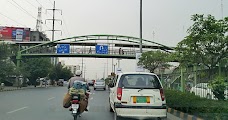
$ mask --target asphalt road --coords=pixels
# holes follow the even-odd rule
[[[1,92],[0,95],[0,120],[73,120],[73,118],[70,112],[66,109],[62,107],[62,103],[63,97],[67,90],[67,88],[65,87],[52,87],[48,88],[39,88],[22,90]],[[94,91],[92,89],[89,104],[89,111],[83,113],[79,120],[113,120],[113,113],[109,112],[109,108],[108,97],[109,91],[102,91],[104,90]],[[178,120],[177,118],[169,114],[168,115],[169,120]]]

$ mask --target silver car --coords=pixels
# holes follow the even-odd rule
[[[105,81],[103,80],[96,80],[94,84],[94,90],[98,89],[102,89],[106,90],[106,88]]]

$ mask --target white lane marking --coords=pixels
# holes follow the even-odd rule
[[[94,97],[89,98],[92,100],[93,98]]]
[[[27,108],[29,107],[21,107],[23,108],[16,109],[12,111],[6,113],[8,113],[8,114],[16,112],[20,110],[22,110]]]
[[[52,97],[47,100],[51,100],[55,98],[56,97]]]

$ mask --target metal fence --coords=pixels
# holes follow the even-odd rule
[[[180,67],[178,67],[170,74],[163,75],[164,77],[164,86],[169,89],[178,90],[184,92],[189,92],[201,97],[205,98],[212,99],[216,100],[217,99],[214,94],[211,87],[210,87],[209,83],[217,77],[219,69],[217,68],[210,71],[207,69],[200,67],[197,68],[199,69],[194,69],[193,67],[185,68],[181,71]],[[228,67],[226,66],[225,66],[221,68],[221,77],[222,75],[225,79],[226,89],[224,92],[225,98],[227,101],[228,97]]]

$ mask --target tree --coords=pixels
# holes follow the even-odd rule
[[[15,66],[14,65],[10,58],[11,54],[11,46],[8,44],[4,43],[0,43],[0,81],[2,81],[6,80],[8,76],[13,75],[14,75]]]
[[[35,81],[39,78],[47,77],[50,71],[51,65],[51,60],[47,58],[28,58],[30,59],[26,59],[22,62],[21,71],[23,75],[24,76],[28,77],[31,83],[36,87],[36,85],[37,81]]]
[[[73,75],[71,71],[67,68],[62,66],[61,64],[57,64],[57,65],[52,67],[51,72],[50,70],[49,78],[52,80],[58,81],[60,79],[69,80]]]
[[[194,23],[193,24],[188,30],[189,35],[183,40],[179,43],[176,49],[178,52],[177,56],[182,63],[191,64],[200,64],[206,66],[209,70],[210,71],[215,68],[219,64],[221,60],[227,57],[228,57],[228,33],[228,17],[227,17],[223,20],[216,20],[214,16],[209,15],[205,18],[204,15],[200,15],[196,14],[197,15],[193,15],[191,19]],[[212,74],[211,72],[210,75]]]
[[[144,52],[139,60],[138,64],[143,66],[143,67],[147,69],[151,72],[154,72],[155,69],[161,67],[163,67],[167,68],[171,65],[168,64],[169,60],[169,54],[164,52],[158,51],[147,51],[149,52]]]
[[[60,79],[61,78],[65,80],[69,80],[73,75],[74,74],[70,71],[71,70],[65,67],[63,67],[61,71]]]

